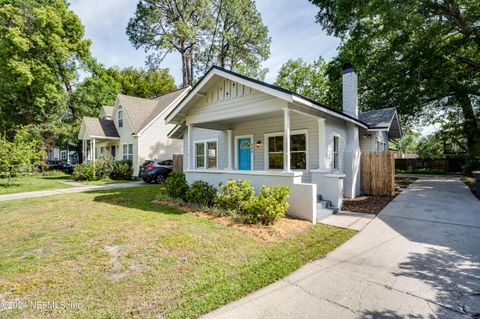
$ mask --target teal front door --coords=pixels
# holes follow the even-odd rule
[[[238,153],[238,169],[241,170],[251,170],[252,162],[251,163],[252,147],[252,139],[250,138],[239,138],[237,143]]]

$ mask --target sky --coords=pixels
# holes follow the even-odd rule
[[[269,33],[272,39],[270,58],[263,63],[263,67],[269,68],[269,72],[266,77],[266,81],[270,83],[274,82],[279,69],[289,58],[302,58],[309,63],[321,56],[328,61],[335,56],[339,40],[326,34],[319,25],[315,23],[315,16],[318,9],[306,0],[257,0],[257,8],[261,14],[264,23],[269,29]],[[137,0],[71,0],[70,7],[80,18],[85,27],[86,38],[92,40],[91,51],[98,61],[108,67],[115,65],[123,67],[132,66],[138,67],[145,66],[145,59],[146,55],[143,49],[136,50],[129,41],[125,32],[128,21],[134,16]],[[181,61],[178,53],[171,53],[163,62],[163,67],[169,68],[177,83],[181,85]]]

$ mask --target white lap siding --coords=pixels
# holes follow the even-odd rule
[[[333,171],[333,136],[339,136],[339,167],[338,171],[343,171],[343,155],[345,147],[345,142],[346,134],[344,122],[331,117],[327,117],[325,125],[325,142],[326,152],[319,153],[318,132],[318,119],[293,112],[291,114],[291,131],[307,130],[308,134],[308,169],[302,178],[302,182],[310,182],[311,178],[309,170],[319,168],[319,156],[326,156],[325,164],[328,170]],[[235,161],[235,136],[253,135],[253,169],[260,171],[265,170],[265,148],[267,144],[265,134],[274,133],[283,133],[283,117],[279,116],[270,119],[254,120],[232,124],[232,160]],[[218,169],[223,169],[227,167],[228,155],[228,150],[227,135],[226,131],[218,131],[193,127],[192,158],[194,153],[195,142],[199,141],[214,140],[218,140]],[[188,155],[188,149],[187,145],[188,141],[187,132],[184,133],[184,142],[183,153]],[[259,140],[261,143],[261,147],[257,149],[256,145]],[[187,161],[184,159],[184,169],[187,169]],[[192,169],[194,162],[192,159]],[[231,166],[235,168],[235,163]]]
[[[217,147],[217,168],[222,169],[226,168],[228,159],[227,154],[228,147],[227,138],[227,133],[223,131],[212,130],[195,127],[193,127],[193,136],[191,149],[192,153],[191,156],[192,158],[195,151],[195,143],[199,141],[218,140]],[[183,145],[183,149],[184,159],[183,163],[184,169],[187,169],[188,139],[188,130],[186,129],[184,134]],[[194,169],[194,160],[191,160],[192,166],[191,168]]]
[[[364,131],[360,136],[360,147],[362,152],[374,152],[378,151],[377,148],[377,141],[387,144],[387,150],[388,152],[388,133],[387,131],[383,131],[367,132]]]
[[[253,164],[254,170],[265,170],[265,148],[267,145],[267,139],[265,138],[265,134],[274,133],[283,133],[284,129],[283,122],[283,118],[282,116],[263,120],[258,120],[239,123],[233,126],[233,137],[253,134],[253,142],[254,162]],[[309,169],[313,169],[318,168],[318,124],[317,119],[292,112],[290,120],[290,127],[291,131],[306,130],[308,131],[308,163]],[[302,178],[302,182],[310,182],[310,175],[307,170]],[[261,147],[257,149],[256,145],[259,140],[261,143]],[[233,150],[238,146],[234,145]]]

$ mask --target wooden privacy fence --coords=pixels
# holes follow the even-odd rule
[[[182,172],[183,170],[183,155],[181,154],[174,154],[173,157],[173,171],[177,171]]]
[[[395,161],[395,168],[408,171],[418,169],[437,169],[446,172],[462,172],[463,167],[465,164],[465,158],[457,158],[435,159],[427,159],[423,158],[409,159],[396,158]]]
[[[361,190],[363,194],[376,195],[383,195],[394,196],[395,192],[395,177],[394,173],[395,169],[395,163],[394,154],[389,152],[366,152],[361,154]]]

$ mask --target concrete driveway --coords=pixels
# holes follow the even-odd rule
[[[480,202],[457,178],[444,176],[422,176],[391,203],[356,236],[326,257],[306,265],[285,278],[238,301],[227,305],[205,316],[207,318],[480,318]]]

